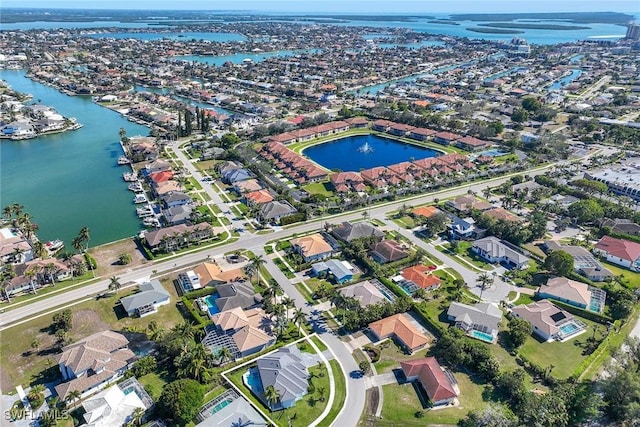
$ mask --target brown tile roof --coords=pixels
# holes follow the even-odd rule
[[[437,207],[433,206],[421,206],[417,208],[415,208],[412,212],[413,214],[417,216],[422,216],[428,218],[442,212]]]
[[[369,324],[369,328],[381,339],[394,336],[404,344],[408,348],[413,351],[422,347],[428,343],[429,339],[419,331],[410,321],[406,314],[402,313],[391,316]]]
[[[437,361],[434,357],[428,357],[423,359],[405,361],[401,362],[401,367],[406,377],[417,377],[432,401],[437,402],[457,397],[458,393],[455,388]]]
[[[295,239],[290,240],[291,246],[298,246],[304,257],[309,257],[320,254],[333,251],[333,249],[320,233],[316,233],[311,235],[302,237]]]
[[[210,284],[231,282],[245,277],[244,270],[245,269],[239,268],[223,271],[217,264],[204,262],[193,269],[194,272],[199,276],[202,287],[208,286]]]
[[[506,221],[515,222],[523,222],[526,220],[521,217],[511,213],[503,208],[495,208],[484,212],[484,215],[488,216],[497,220],[501,219]]]

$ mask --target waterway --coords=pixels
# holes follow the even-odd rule
[[[97,38],[132,39],[147,40],[149,41],[154,40],[167,39],[179,41],[190,41],[194,40],[199,41],[203,40],[213,42],[238,42],[248,40],[245,36],[235,33],[217,33],[195,32],[122,32],[118,33],[104,33],[86,34],[88,37]]]
[[[564,86],[572,82],[576,79],[582,74],[582,70],[577,69],[573,69],[570,74],[569,74],[554,82],[554,83],[547,87],[547,90],[550,91],[560,90]]]
[[[283,50],[277,51],[256,53],[254,52],[243,52],[229,55],[213,56],[188,55],[184,56],[175,56],[174,59],[192,62],[198,62],[210,65],[221,66],[227,62],[238,64],[248,59],[254,62],[260,62],[272,57],[279,57],[292,56],[301,54],[316,53],[321,51],[318,49],[303,49],[299,50]]]
[[[22,204],[39,228],[38,235],[42,240],[62,239],[71,251],[70,242],[82,227],[87,226],[91,233],[90,247],[134,235],[141,228],[132,203],[133,196],[122,179],[122,173],[129,169],[123,166],[117,166],[117,158],[122,152],[119,142],[119,129],[124,128],[129,136],[148,135],[148,128],[130,122],[117,113],[99,106],[91,101],[90,97],[67,96],[48,86],[33,81],[24,77],[25,71],[0,70],[0,79],[7,81],[15,90],[32,94],[34,100],[53,107],[64,116],[76,118],[84,127],[78,130],[21,141],[0,140],[0,206],[16,203]]]
[[[387,166],[406,161],[439,156],[441,152],[417,145],[404,143],[388,138],[384,138],[377,135],[360,135],[341,138],[334,141],[309,147],[304,150],[303,154],[317,163],[330,170],[351,171],[358,171],[378,166]],[[359,150],[366,143],[374,150],[365,154]]]

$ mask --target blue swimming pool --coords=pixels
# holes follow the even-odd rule
[[[210,315],[212,315],[221,312],[216,304],[216,300],[220,297],[218,293],[217,292],[215,293],[210,295],[204,298],[204,300],[208,308],[208,311]]]
[[[573,323],[566,323],[568,324],[561,325],[559,328],[562,333],[566,336],[571,334],[579,330],[580,328],[579,326]]]
[[[472,330],[471,335],[475,338],[486,342],[493,343],[494,337],[490,334],[475,330]]]
[[[234,400],[230,399],[226,399],[216,405],[211,409],[211,414],[214,414],[230,404]]]

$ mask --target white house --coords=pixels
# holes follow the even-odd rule
[[[604,236],[594,247],[594,253],[604,256],[606,260],[612,263],[629,269],[633,271],[640,271],[640,244],[630,241],[622,239],[618,239],[608,236]]]

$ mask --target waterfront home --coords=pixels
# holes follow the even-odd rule
[[[342,284],[353,279],[353,266],[347,261],[343,261],[332,259],[312,264],[312,272],[316,277],[322,273],[332,276],[337,284]]]
[[[469,305],[456,302],[452,302],[447,312],[448,321],[454,322],[455,326],[465,331],[468,336],[487,342],[494,343],[497,339],[500,324],[502,317],[502,312],[495,304],[489,303],[480,303],[473,305]]]
[[[459,212],[468,212],[472,210],[486,211],[495,207],[489,203],[479,199],[477,197],[470,195],[461,195],[452,200],[448,200],[445,204]]]
[[[490,263],[499,263],[508,268],[514,268],[520,270],[528,268],[529,258],[522,253],[512,245],[493,236],[473,241],[472,251]]]
[[[392,135],[404,137],[416,127],[399,123],[394,123],[389,126],[389,128],[388,133],[392,134]]]
[[[330,175],[330,182],[333,188],[338,192],[343,193],[351,191],[362,192],[366,190],[366,186],[362,177],[359,172],[341,172]]]
[[[294,407],[296,401],[303,398],[307,393],[309,385],[309,374],[304,362],[303,355],[296,346],[292,345],[278,349],[279,350],[274,353],[261,357],[257,361],[257,368],[255,368],[260,379],[261,386],[261,390],[253,390],[255,393],[271,411]],[[264,392],[268,387],[272,387],[277,391],[279,398],[274,402],[265,400]]]
[[[152,190],[156,197],[161,197],[164,195],[169,194],[175,192],[183,192],[184,188],[178,181],[172,180],[168,180],[166,181],[152,184]]]
[[[584,276],[593,281],[604,281],[614,276],[613,273],[603,266],[595,256],[586,249],[580,246],[565,245],[561,245],[556,241],[547,241],[543,244],[543,248],[547,254],[555,250],[561,250],[572,256],[574,261],[574,271]]]
[[[147,178],[150,184],[155,185],[171,180],[174,178],[174,172],[171,170],[164,170],[166,171],[155,172],[148,175]]]
[[[145,234],[144,240],[148,248],[153,252],[167,252],[181,248],[193,243],[201,241],[213,237],[213,229],[209,223],[198,223],[200,224],[190,225],[181,224],[159,229]]]
[[[5,125],[0,128],[0,132],[4,136],[10,137],[13,139],[26,139],[33,138],[37,136],[36,132],[34,128],[29,121],[16,121]]]
[[[247,310],[237,307],[211,315],[213,325],[207,327],[202,343],[215,357],[224,346],[229,349],[233,360],[240,359],[264,350],[274,344],[276,339],[271,330],[271,319],[262,309],[258,308]]]
[[[341,288],[339,291],[344,297],[356,299],[361,307],[364,307],[389,300],[384,296],[379,287],[382,286],[376,279],[372,279],[376,281],[378,286],[368,280]]]
[[[21,264],[30,261],[34,259],[34,254],[31,246],[27,240],[20,233],[9,228],[2,228],[0,231],[0,260],[4,263]]]
[[[455,141],[454,145],[462,149],[473,152],[485,149],[491,145],[491,143],[487,141],[483,140],[470,136],[465,136]]]
[[[151,174],[159,172],[171,170],[172,166],[170,162],[163,159],[156,159],[145,166],[145,170],[147,174]]]
[[[459,387],[452,373],[440,366],[435,357],[427,357],[423,359],[409,360],[401,362],[401,368],[407,381],[418,381],[428,395],[430,402],[433,406],[451,405],[457,402],[457,398],[460,394]]]
[[[146,161],[153,161],[158,158],[159,152],[155,142],[155,138],[139,137],[132,137],[130,141],[128,148],[130,160],[135,163]]]
[[[462,136],[454,133],[443,131],[434,134],[433,137],[434,142],[435,142],[442,145],[450,145],[456,141],[462,138]]]
[[[416,326],[416,321],[411,318],[409,314],[405,313],[401,313],[390,316],[369,324],[369,329],[375,336],[379,340],[383,340],[387,338],[392,338],[395,340],[411,354],[425,347],[430,342],[429,338],[422,333]]]
[[[71,391],[76,390],[80,392],[82,396],[92,393],[119,379],[135,359],[135,355],[128,347],[129,342],[125,336],[119,333],[111,331],[102,331],[89,336],[63,348],[63,352],[57,356],[58,365],[64,382],[54,387],[61,400],[65,401]]]
[[[409,133],[409,138],[420,141],[425,141],[437,133],[437,131],[431,129],[425,128],[413,128]]]
[[[120,303],[129,316],[136,316],[143,317],[157,312],[158,307],[169,304],[170,300],[169,294],[157,279],[155,279],[139,284],[139,292],[121,299]]]
[[[264,222],[268,222],[279,223],[282,218],[285,217],[290,216],[298,212],[297,210],[286,201],[274,201],[266,203],[262,205],[258,214],[259,219]]]
[[[421,264],[408,267],[402,270],[400,275],[406,283],[403,284],[403,288],[416,290],[418,288],[424,289],[428,291],[434,290],[439,288],[441,284],[441,279],[433,273],[433,269]]]
[[[369,123],[368,119],[364,117],[359,116],[357,117],[353,117],[345,120],[348,124],[351,129],[364,128],[368,127]]]
[[[396,123],[387,120],[381,119],[377,120],[375,120],[372,124],[372,129],[376,131],[383,132],[387,132],[391,126],[395,124]]]
[[[607,261],[634,271],[640,271],[640,244],[627,240],[614,238],[609,236],[605,236],[594,246],[593,251],[595,254],[603,256]]]
[[[541,298],[546,298],[563,302],[580,308],[598,313],[601,313],[604,309],[606,297],[606,291],[593,287],[581,282],[576,281],[563,277],[556,277],[547,279],[546,284],[542,285],[537,289],[536,294]]]
[[[218,296],[215,302],[219,310],[223,311],[238,307],[245,309],[253,308],[262,304],[263,298],[255,289],[252,283],[243,279],[238,279],[228,283],[224,283],[216,285],[216,289]]]
[[[353,223],[346,221],[336,226],[331,229],[331,233],[337,238],[345,242],[350,243],[358,239],[371,238],[379,242],[384,237],[384,233],[374,226],[366,222],[359,222]]]
[[[190,196],[185,193],[181,191],[175,191],[170,193],[161,195],[160,199],[166,209],[171,208],[178,206],[183,206],[191,204],[192,200]]]
[[[512,308],[512,312],[515,316],[523,319],[529,322],[533,328],[533,332],[544,340],[548,342],[555,340],[563,342],[578,335],[586,330],[586,325],[568,312],[557,307],[547,299],[525,305],[516,306]]]
[[[302,256],[306,263],[327,258],[333,254],[334,248],[330,242],[327,239],[324,234],[316,233],[311,235],[300,237],[289,241],[294,251]]]
[[[374,244],[370,248],[370,254],[373,259],[380,264],[384,264],[397,261],[405,258],[409,256],[409,254],[401,244],[393,240],[384,240]]]
[[[145,411],[149,409],[153,405],[153,401],[144,389],[142,385],[134,378],[129,378],[124,382],[114,385],[87,399],[81,404],[84,410],[83,417],[85,421],[84,425],[92,427],[109,427],[127,425],[133,422],[135,409],[139,408]]]

